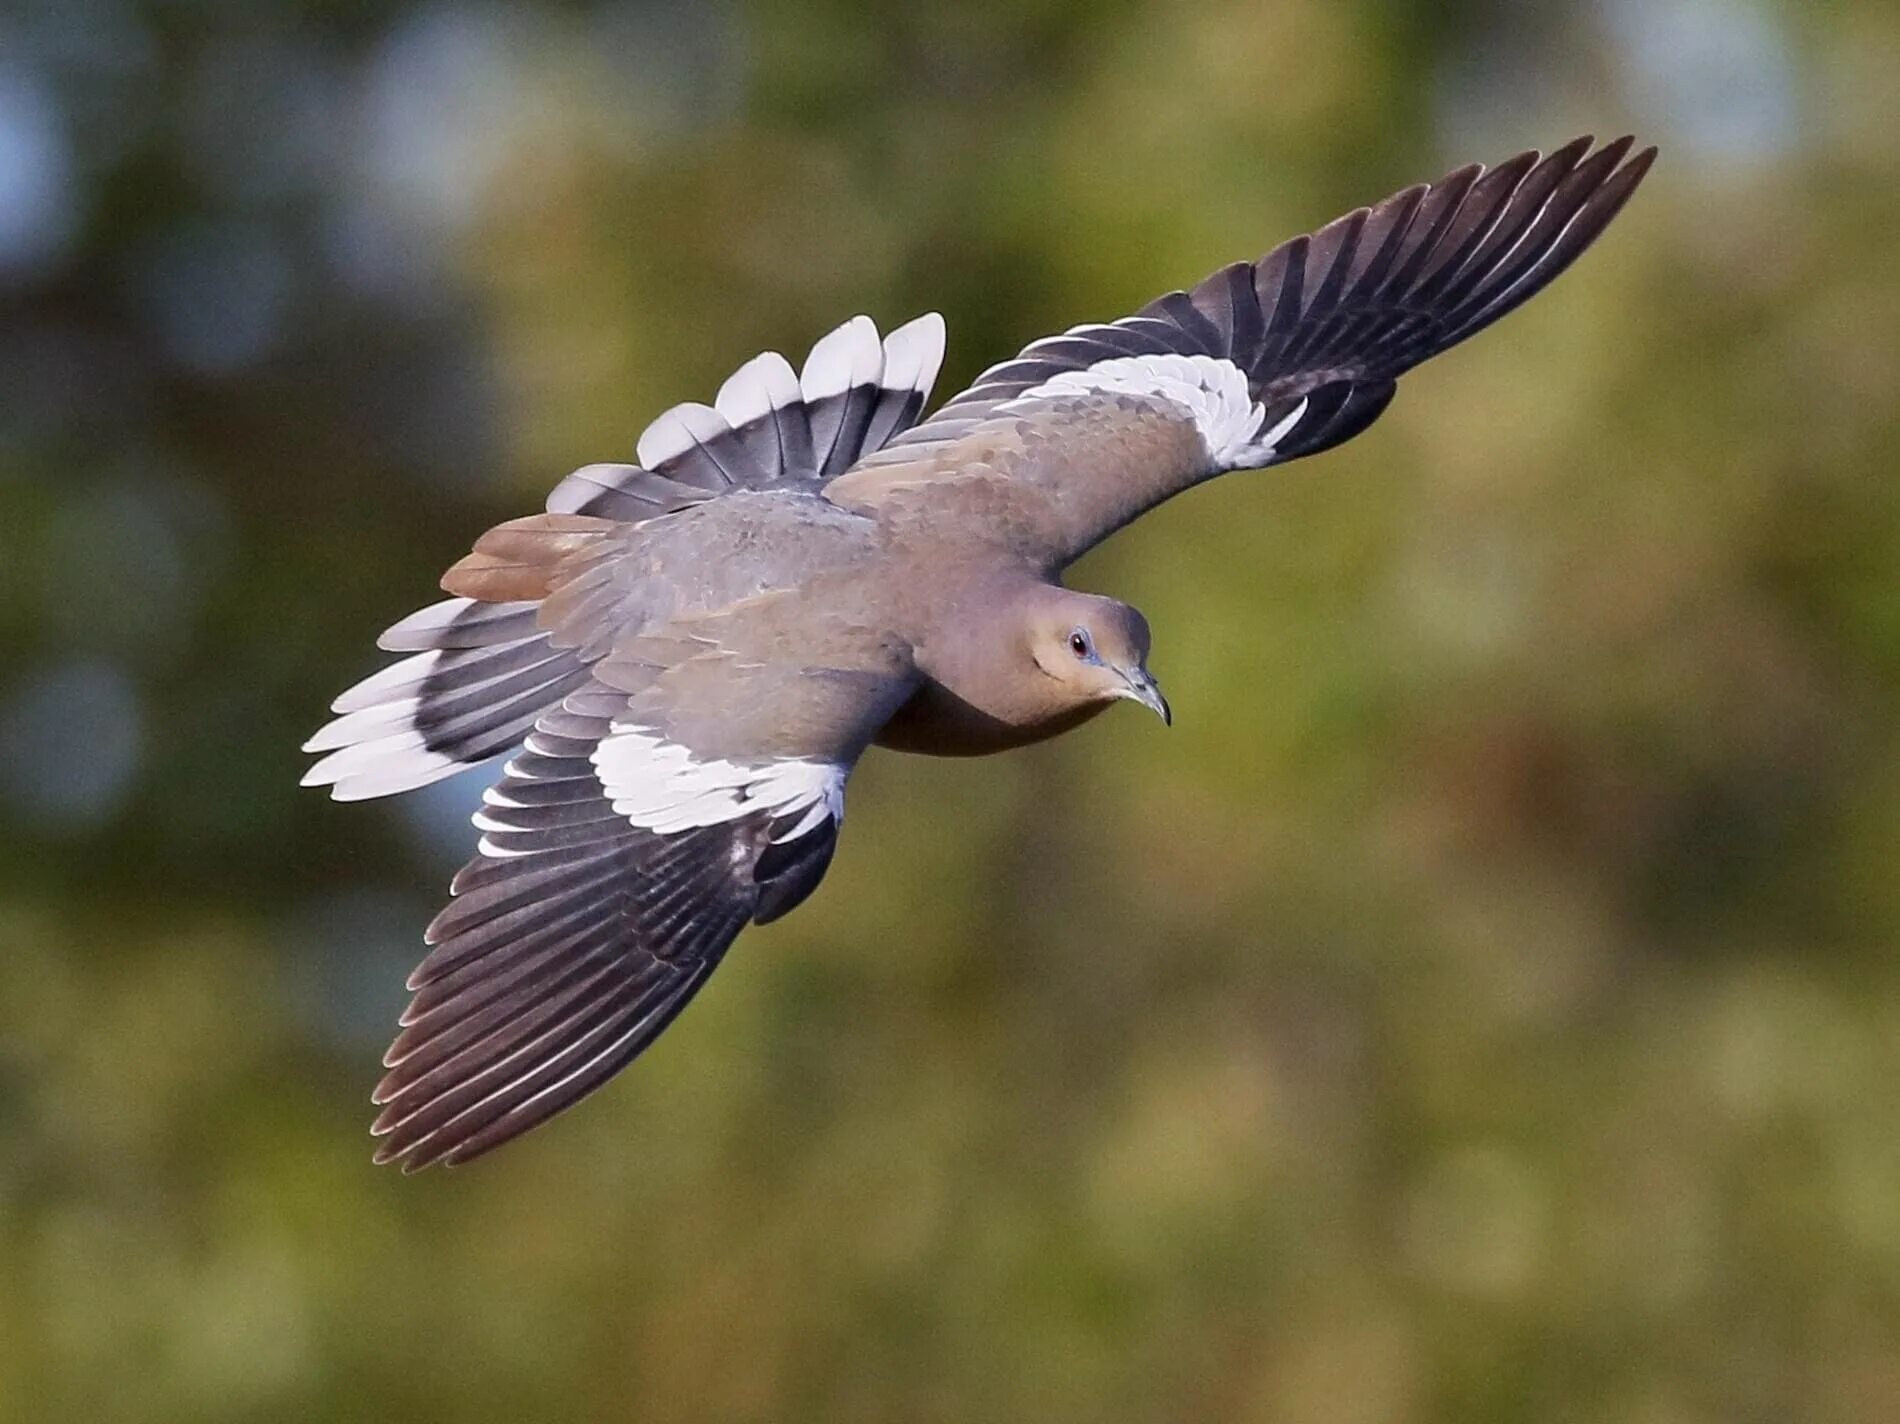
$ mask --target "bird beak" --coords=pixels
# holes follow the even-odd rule
[[[1124,674],[1127,684],[1127,690],[1119,694],[1123,698],[1134,701],[1154,712],[1169,727],[1172,723],[1171,708],[1152,677],[1142,668]]]

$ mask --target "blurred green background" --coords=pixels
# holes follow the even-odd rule
[[[0,1416],[8,1420],[1429,1421],[1875,1421],[1900,1417],[1900,480],[1900,9],[1887,0],[845,4],[8,0],[0,19]],[[529,510],[568,468],[629,455],[641,425],[767,346],[793,353],[859,309],[889,325],[936,307],[952,332],[941,395],[1036,335],[1104,317],[1455,163],[1627,128],[1664,146],[1658,170],[1596,251],[1522,314],[1410,378],[1389,416],[1346,450],[1179,500],[1086,561],[1074,580],[1144,607],[1178,726],[1120,711],[1055,745],[977,764],[871,756],[830,881],[797,916],[748,938],[662,1044],[604,1094],[474,1169],[407,1179],[369,1166],[368,1096],[425,923],[470,842],[468,784],[347,808],[295,786],[329,697],[377,664],[370,644],[490,522]]]

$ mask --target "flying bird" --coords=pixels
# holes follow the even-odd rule
[[[440,581],[448,597],[394,624],[378,646],[406,656],[342,694],[306,751],[325,753],[304,778],[346,801],[408,791],[512,752],[474,819],[478,853],[454,878],[374,1094],[378,1161],[461,1164],[525,1132],[597,1088],[644,1050],[692,998],[745,926],[782,917],[814,891],[833,856],[852,767],[872,745],[934,755],[988,754],[1048,739],[1125,700],[1171,719],[1149,667],[1150,625],[1131,605],[1061,585],[1065,566],[1148,509],[1216,475],[1283,464],[1345,442],[1380,416],[1404,372],[1489,325],[1549,284],[1605,229],[1649,169],[1656,150],[1585,139],[1409,188],[1118,319],[1036,340],[921,420],[944,351],[943,319],[926,314],[884,335],[859,315],[818,341],[798,371],[774,351],[745,362],[706,404],[670,408],[638,438],[636,464],[590,464],[559,482],[541,513],[494,527]]]

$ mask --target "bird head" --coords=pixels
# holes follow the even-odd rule
[[[1145,666],[1150,646],[1149,624],[1138,610],[1117,600],[1056,588],[1036,602],[1029,617],[1028,646],[1038,668],[1061,685],[1068,699],[1078,706],[1100,704],[1119,699],[1135,701],[1171,724],[1171,708]]]

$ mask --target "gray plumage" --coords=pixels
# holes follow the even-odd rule
[[[848,772],[871,744],[945,756],[994,752],[1059,734],[1124,699],[1170,714],[1147,669],[1149,625],[1128,605],[1060,587],[1066,565],[1149,508],[1214,474],[1281,463],[1337,445],[1377,419],[1405,371],[1472,334],[1541,290],[1597,237],[1643,178],[1655,153],[1581,139],[1544,158],[1532,153],[1407,190],[1119,319],[1036,341],[919,422],[943,349],[942,321],[924,316],[883,338],[860,316],[819,342],[799,373],[773,352],[742,365],[713,402],[668,410],[640,438],[638,464],[586,466],[555,487],[544,513],[494,528],[442,580],[451,596],[388,629],[380,645],[411,656],[348,690],[306,749],[328,753],[305,778],[345,800],[406,790],[513,751],[477,818],[479,852],[452,884],[377,1091],[379,1160],[466,1162],[581,1098],[640,1053],[692,997],[745,924],[784,915],[814,890],[835,848]]]

